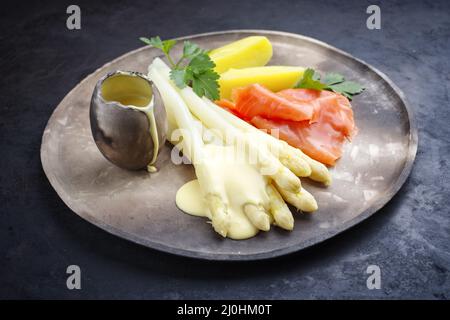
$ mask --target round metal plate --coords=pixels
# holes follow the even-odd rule
[[[44,132],[41,149],[41,158],[44,170],[50,182],[63,201],[77,214],[88,221],[113,234],[151,248],[179,255],[212,260],[253,260],[269,258],[294,252],[330,238],[367,218],[388,202],[403,184],[410,172],[417,148],[417,130],[411,113],[400,90],[384,75],[372,67],[346,53],[319,41],[299,35],[281,32],[252,30],[238,30],[189,36],[180,39],[191,39],[204,48],[213,48],[249,35],[263,35],[268,37],[273,44],[274,54],[270,64],[311,66],[323,72],[332,71],[338,72],[355,81],[364,84],[366,91],[352,102],[359,133],[346,147],[343,157],[332,171],[334,180],[331,187],[325,188],[303,179],[303,184],[317,199],[319,210],[313,215],[295,214],[295,229],[290,233],[275,227],[269,232],[260,234],[246,241],[237,241],[219,238],[205,219],[189,216],[180,211],[175,204],[175,193],[182,184],[194,177],[193,168],[189,165],[174,165],[170,159],[171,146],[167,144],[163,149],[157,164],[160,170],[155,174],[127,171],[114,166],[103,157],[93,141],[89,123],[89,101],[97,80],[108,72],[118,69],[145,72],[152,58],[161,54],[148,46],[131,52],[105,65],[82,81],[66,96],[53,113]]]

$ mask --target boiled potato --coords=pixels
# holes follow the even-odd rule
[[[263,66],[268,63],[272,56],[272,46],[269,40],[263,36],[250,36],[210,51],[209,55],[216,65],[215,71],[220,74],[232,68],[236,69],[250,67]]]
[[[256,83],[258,83],[275,92],[292,87],[298,82],[303,75],[305,69],[301,67],[283,66],[265,66],[263,67],[257,67],[238,69],[231,69],[226,72],[221,74],[219,81],[220,89],[220,95],[221,99],[231,99],[232,89]]]

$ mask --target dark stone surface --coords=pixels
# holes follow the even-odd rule
[[[450,150],[449,101],[450,3],[446,1],[391,1],[381,3],[383,29],[372,32],[365,27],[367,1],[165,1],[100,2],[76,1],[82,11],[82,30],[70,31],[65,28],[67,1],[27,4],[21,1],[3,3],[0,23],[1,75],[0,155],[0,298],[423,298],[450,299],[450,241],[449,206]],[[299,33],[325,41],[366,61],[387,74],[403,90],[416,114],[419,128],[419,150],[412,174],[397,196],[382,210],[371,218],[341,235],[317,246],[283,258],[258,263],[215,263],[179,258],[138,246],[110,235],[84,221],[66,207],[50,186],[41,168],[39,150],[42,132],[52,111],[68,91],[87,75],[108,61],[139,46],[138,37],[144,35],[159,35],[165,38],[209,31],[240,28],[272,29]],[[66,290],[66,266],[76,264],[82,268],[82,290]],[[382,290],[367,290],[365,269],[370,264],[380,265],[382,273]]]

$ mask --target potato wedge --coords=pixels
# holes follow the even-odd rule
[[[266,65],[272,56],[272,46],[268,38],[261,36],[250,36],[210,51],[209,55],[216,65],[215,71],[220,74],[232,68],[236,69]]]
[[[305,69],[303,67],[281,66],[265,66],[261,67],[255,67],[239,69],[231,69],[226,72],[221,74],[219,81],[220,89],[220,95],[221,99],[232,99],[232,89],[239,87],[246,86],[251,84],[258,83],[275,92],[285,89],[292,88],[301,78]]]

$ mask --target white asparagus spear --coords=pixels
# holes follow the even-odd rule
[[[304,212],[313,212],[317,210],[318,206],[316,201],[312,195],[306,190],[303,188],[297,192],[292,192],[283,188],[276,184],[277,191],[278,190],[282,196],[284,200],[298,209]]]
[[[224,199],[228,199],[225,191],[223,182],[216,178],[217,176],[209,164],[210,159],[207,158],[203,152],[203,142],[197,121],[189,111],[182,98],[172,85],[170,80],[161,75],[160,71],[152,67],[149,70],[149,75],[159,88],[165,104],[167,108],[172,108],[172,112],[180,129],[184,129],[183,140],[183,151],[187,152],[186,156],[190,159],[194,166],[199,183],[202,190],[206,191],[205,199],[211,214],[212,224],[216,232],[223,236],[227,235],[230,225],[230,218],[227,212],[228,202]],[[252,224],[260,230],[267,231],[270,229],[270,215],[264,211],[264,207],[260,204],[249,203],[244,204],[242,209]],[[187,145],[193,142],[193,147],[186,149]],[[192,159],[193,154],[195,157],[195,163]],[[167,88],[172,87],[172,91]],[[179,115],[180,111],[183,114]]]
[[[227,235],[230,222],[227,212],[227,202],[223,186],[219,181],[215,181],[215,177],[214,172],[210,168],[203,153],[203,142],[199,133],[196,127],[192,116],[184,102],[175,90],[158,74],[157,70],[150,67],[149,72],[150,77],[158,88],[164,101],[165,107],[169,109],[176,120],[178,127],[183,129],[184,148],[184,152],[194,165],[195,169],[201,188],[206,192],[205,199],[211,214],[211,219],[214,230],[224,237]]]
[[[292,214],[282,197],[273,185],[269,184],[267,187],[267,192],[269,196],[270,200],[270,212],[274,219],[276,225],[284,229],[289,230],[293,230],[294,224],[294,220]]]
[[[267,214],[262,206],[258,206],[254,204],[247,204],[245,205],[244,206],[244,213],[254,226],[263,231],[268,231],[270,228],[270,219],[268,214]]]

